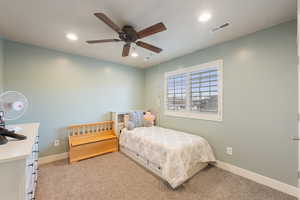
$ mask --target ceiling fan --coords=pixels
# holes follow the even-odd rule
[[[95,13],[94,15],[102,21],[119,34],[119,39],[113,39],[95,40],[85,41],[89,44],[101,43],[112,42],[118,42],[122,41],[125,42],[123,49],[122,56],[125,57],[129,55],[130,47],[131,47],[131,43],[135,43],[136,45],[159,54],[162,50],[162,49],[147,43],[140,41],[136,41],[138,40],[157,33],[160,32],[167,30],[166,26],[161,22],[156,24],[137,32],[135,30],[132,26],[128,25],[123,26],[122,30],[118,25],[117,25],[108,17],[103,13]]]

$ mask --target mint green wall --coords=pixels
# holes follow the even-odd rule
[[[49,155],[66,151],[66,137],[64,128],[71,124],[91,122],[109,119],[109,112],[116,110],[140,109],[144,107],[162,112],[160,122],[162,126],[201,135],[209,141],[213,148],[218,159],[232,164],[287,183],[293,185],[297,184],[296,172],[297,168],[297,144],[291,140],[292,136],[297,135],[297,112],[298,108],[297,71],[296,21],[292,21],[231,41],[202,50],[196,52],[144,70],[85,57],[72,55],[56,51],[4,40],[4,82],[5,90],[16,90],[25,94],[31,103],[29,109],[23,117],[13,123],[34,122],[41,122],[40,134],[41,138],[41,156]],[[163,98],[164,72],[216,60],[224,59],[224,108],[223,122],[216,122],[163,116],[163,107],[159,105],[159,97]],[[233,155],[229,156],[224,153],[227,146],[233,147]],[[54,148],[53,143],[56,138],[62,139],[62,144]],[[0,39],[0,62],[2,44]]]
[[[72,55],[52,50],[18,43],[9,41],[4,41],[5,76],[4,80],[5,90],[14,90],[22,92],[28,99],[30,103],[29,109],[21,119],[12,123],[35,122],[40,122],[40,146],[41,156],[58,153],[66,151],[66,135],[64,129],[67,125],[105,120],[110,120],[110,111],[122,111],[132,109],[142,109],[144,105],[143,95],[144,85],[144,74],[143,70],[127,66],[96,60],[96,59]],[[59,147],[54,147],[53,143],[56,138],[60,139],[62,143]]]
[[[231,41],[202,50],[193,53],[150,68],[146,70],[145,91],[146,108],[161,111],[161,126],[185,131],[200,135],[206,138],[212,146],[218,159],[226,162],[293,185],[297,186],[297,143],[291,140],[292,136],[297,135],[297,102],[298,98],[297,85],[297,48],[296,44],[297,34],[296,21],[292,21]],[[164,73],[178,69],[211,61],[223,58],[224,64],[224,87],[223,122],[217,122],[183,118],[169,117],[163,115],[163,106],[159,106],[159,97],[163,97]],[[233,147],[233,156],[224,153],[227,146]]]

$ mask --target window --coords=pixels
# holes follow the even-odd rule
[[[186,108],[186,84],[187,78],[186,74],[180,74],[178,75],[170,76],[168,79],[168,87],[167,92],[168,104],[168,110],[174,110],[172,111],[181,110],[185,110]]]
[[[173,116],[182,117],[194,118],[208,120],[222,121],[222,60],[212,62],[203,64],[170,72],[165,73],[165,114]]]

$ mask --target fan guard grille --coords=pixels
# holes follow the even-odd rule
[[[28,101],[26,97],[22,94],[18,92],[14,91],[8,91],[1,94],[0,95],[0,111],[3,111],[4,113],[4,119],[7,120],[15,120],[19,118],[24,114],[28,107]],[[22,109],[18,110],[12,108],[12,107],[15,102],[21,102],[23,106]]]

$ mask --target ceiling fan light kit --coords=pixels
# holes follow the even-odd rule
[[[139,56],[138,55],[136,52],[134,52],[130,55],[135,58]]]
[[[119,37],[119,39],[113,39],[95,40],[91,40],[86,42],[89,44],[101,43],[112,42],[125,42],[124,46],[123,47],[122,56],[126,58],[129,54],[131,45],[133,43],[141,47],[156,53],[161,53],[162,49],[147,43],[140,41],[136,41],[138,40],[149,36],[163,31],[168,30],[162,22],[153,25],[138,32],[131,26],[129,25],[125,25],[122,29],[117,25],[108,17],[103,13],[94,13],[95,16],[106,24],[116,32],[118,33]],[[137,55],[136,51],[134,53]],[[138,56],[134,56],[132,57],[136,57]]]

